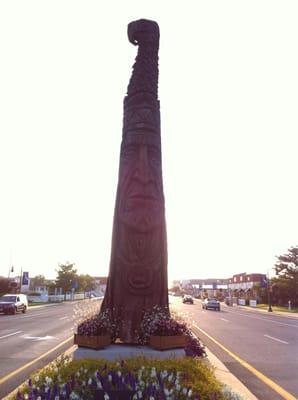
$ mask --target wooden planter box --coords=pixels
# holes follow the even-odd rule
[[[77,344],[79,348],[80,347],[85,347],[95,349],[101,349],[111,344],[111,339],[109,335],[99,336],[91,336],[74,334],[74,344]]]
[[[177,348],[183,348],[187,345],[187,340],[186,336],[182,335],[178,335],[180,336],[150,336],[149,341],[149,346],[155,349],[160,350],[167,350]]]

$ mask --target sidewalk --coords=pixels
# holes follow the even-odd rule
[[[235,307],[249,311],[256,311],[261,313],[265,313],[271,315],[276,315],[298,319],[298,313],[293,313],[289,312],[277,311],[269,312],[265,309],[261,309],[256,307],[252,307],[239,305],[234,304],[233,307],[228,306],[226,307],[231,308]]]

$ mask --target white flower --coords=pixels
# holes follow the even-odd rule
[[[92,378],[89,378],[88,383],[90,386],[92,383]]]
[[[171,373],[168,377],[168,381],[171,382],[173,378],[173,374]]]
[[[53,400],[59,400],[59,396],[55,396],[55,399]]]
[[[167,388],[164,388],[164,393],[166,396],[170,396],[168,395],[170,394]]]
[[[52,382],[52,378],[51,378],[47,376],[46,375],[45,380],[47,384],[51,384]]]
[[[104,396],[104,400],[109,400],[109,398],[108,394],[105,393]]]
[[[39,380],[39,376],[38,375],[34,377],[34,379],[37,383]]]
[[[69,398],[72,400],[78,400],[79,398],[78,394],[72,391],[70,394]]]
[[[85,373],[89,372],[88,371],[85,367],[84,372]]]
[[[150,396],[149,400],[155,400],[153,396]]]
[[[185,388],[183,388],[182,391],[185,396],[187,393],[187,389]]]
[[[29,397],[27,393],[24,394],[24,399],[26,399],[27,400]]]
[[[86,381],[82,381],[82,386],[86,386]]]
[[[188,394],[189,399],[192,395],[192,390],[190,389],[188,393]]]
[[[98,370],[97,369],[94,373],[94,376],[97,377]]]
[[[176,391],[178,391],[179,392],[181,388],[180,384],[176,384]]]
[[[151,372],[150,376],[152,377],[156,377],[157,373],[156,375],[156,369],[154,366],[151,370]]]
[[[38,396],[36,400],[42,400],[41,397],[42,396]]]
[[[142,391],[139,390],[137,393],[138,397],[138,399],[141,399],[142,397]]]
[[[102,389],[102,386],[100,381],[98,381],[97,384],[98,389]]]
[[[78,376],[79,378],[80,374],[80,373],[79,370],[76,374],[76,376]]]
[[[112,377],[109,373],[108,378],[109,382],[113,381],[112,380]]]
[[[54,370],[57,374],[58,371],[58,368],[56,367],[55,366]]]
[[[45,392],[46,394],[49,390],[49,387],[47,385],[45,388]]]
[[[118,371],[117,374],[120,378],[122,374],[121,375],[121,371]]]

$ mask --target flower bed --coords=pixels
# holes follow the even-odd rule
[[[142,322],[140,326],[138,341],[141,344],[148,344],[155,348],[162,350],[173,348],[184,348],[186,355],[193,357],[205,357],[206,355],[204,348],[197,337],[192,332],[185,322],[176,315],[170,312],[168,308],[156,306],[149,311],[145,312]],[[158,337],[165,337],[164,341]],[[173,339],[175,336],[177,340]]]
[[[227,396],[223,387],[215,378],[212,369],[208,367],[204,361],[186,358],[163,360],[152,360],[139,357],[117,362],[106,362],[102,360],[83,360],[71,361],[65,358],[55,362],[50,366],[44,369],[37,375],[33,375],[29,380],[10,400],[69,400],[81,399],[86,400],[139,400],[184,400],[188,399],[199,400],[230,400],[238,398],[232,396],[230,392]]]
[[[74,336],[74,344],[76,344],[80,347],[84,347],[96,349],[100,349],[105,347],[116,340],[119,326],[113,318],[110,310],[105,310],[107,311],[97,313],[92,315],[89,314],[87,318],[79,322],[77,328],[77,332]]]

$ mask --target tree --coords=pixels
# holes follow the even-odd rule
[[[293,305],[298,305],[298,246],[294,246],[289,249],[287,253],[279,256],[277,256],[277,262],[275,263],[275,267],[276,273],[280,276],[275,280],[275,284],[280,288],[282,292],[286,292],[289,301],[290,299]]]
[[[45,286],[46,284],[47,283],[45,278],[44,275],[38,275],[30,279],[30,288],[33,289],[38,286]]]
[[[87,291],[94,290],[96,286],[95,279],[89,275],[87,274],[82,274],[78,276],[78,291],[83,291],[83,292]]]
[[[67,263],[63,264],[59,264],[59,269],[56,269],[58,275],[56,278],[56,287],[61,287],[66,298],[66,292],[71,291],[74,282],[79,280],[78,279],[77,271],[74,267],[75,263]]]
[[[0,277],[0,296],[2,295],[10,292],[10,279],[4,277]]]

